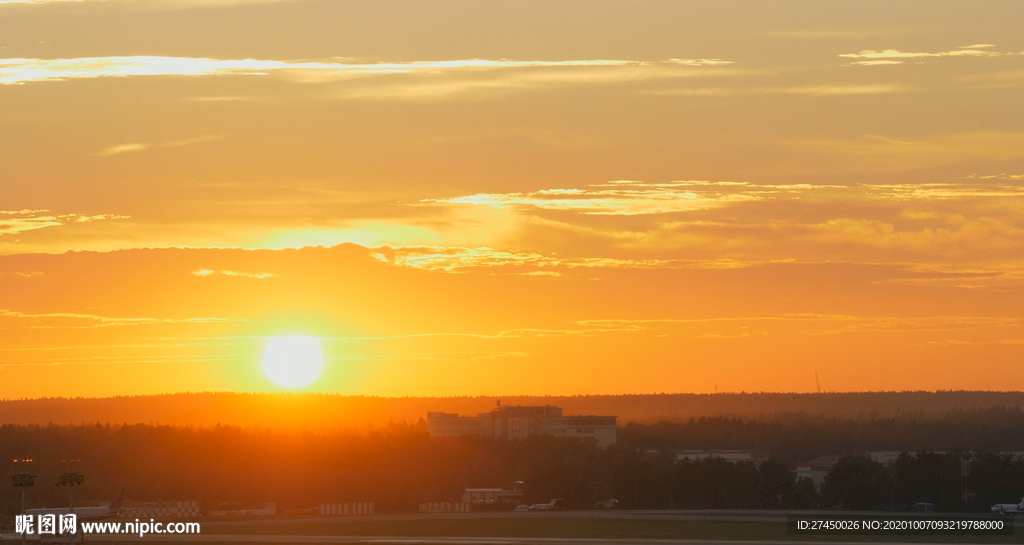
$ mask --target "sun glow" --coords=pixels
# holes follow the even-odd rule
[[[270,338],[263,356],[263,368],[267,377],[276,384],[287,387],[294,388],[308,385],[319,376],[323,368],[323,355],[320,347],[321,339],[316,337],[294,335]]]

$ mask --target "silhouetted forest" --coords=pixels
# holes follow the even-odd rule
[[[497,441],[481,437],[428,438],[423,424],[393,424],[367,433],[290,432],[222,426],[206,428],[151,425],[7,425],[0,427],[0,466],[8,475],[16,471],[12,458],[33,458],[38,482],[29,492],[30,506],[66,505],[66,490],[53,485],[62,469],[61,459],[79,458],[86,483],[75,494],[83,500],[109,500],[122,487],[133,500],[177,499],[255,501],[275,500],[283,507],[305,507],[332,501],[375,501],[380,511],[412,510],[423,500],[458,500],[465,487],[495,487],[514,480],[524,481],[529,504],[563,497],[570,508],[592,508],[596,501],[615,497],[627,508],[693,508],[820,507],[898,509],[924,500],[946,510],[985,508],[996,502],[1019,501],[1024,494],[1024,460],[987,452],[1024,451],[1024,414],[1019,407],[955,411],[940,417],[843,418],[821,419],[793,415],[768,422],[730,418],[695,418],[683,423],[631,424],[620,428],[619,443],[605,450],[583,440],[538,436],[522,441]],[[673,449],[757,448],[771,451],[772,460],[757,467],[749,463],[732,464],[720,459],[676,462]],[[795,481],[795,463],[828,454],[846,454],[819,492],[806,481]],[[857,454],[871,450],[924,451],[887,468]],[[14,487],[6,487],[2,507],[8,516],[16,511],[20,496]],[[960,459],[973,458],[970,477],[960,476]]]
[[[905,413],[885,418],[820,418],[799,414],[781,414],[770,420],[717,417],[713,418],[694,418],[684,422],[661,422],[649,425],[631,423],[620,429],[620,442],[648,449],[735,449],[753,448],[771,451],[773,459],[793,464],[824,455],[869,451],[940,451],[967,450],[996,452],[1009,451],[1024,451],[1024,411],[1019,407],[997,407],[983,409],[951,410],[940,416]]]
[[[566,414],[618,415],[620,425],[632,422],[685,421],[690,418],[725,416],[764,421],[776,420],[782,415],[801,415],[806,419],[849,418],[869,419],[908,416],[920,418],[942,417],[951,410],[1006,406],[1024,406],[1024,392],[918,391],[914,392],[864,392],[812,394],[776,393],[667,394],[631,395],[454,397],[440,398],[415,397],[393,398],[315,394],[191,393],[103,398],[50,398],[0,401],[0,423],[31,424],[55,424],[134,423],[203,426],[230,425],[288,430],[359,431],[387,426],[391,422],[415,423],[432,410],[472,415],[491,410],[499,397],[504,405],[555,405],[563,408]]]

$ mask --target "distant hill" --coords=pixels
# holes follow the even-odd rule
[[[49,424],[136,423],[203,426],[227,425],[253,427],[322,430],[356,430],[382,427],[390,423],[415,423],[429,411],[474,414],[491,410],[499,398],[491,397],[428,398],[424,397],[391,398],[313,394],[185,393],[164,395],[103,398],[52,398],[0,401],[0,424]],[[799,394],[777,393],[668,394],[564,396],[509,396],[500,398],[503,405],[554,405],[562,407],[566,414],[595,414],[620,416],[619,423],[668,420],[680,421],[703,416],[726,416],[757,420],[837,417],[856,418],[885,418],[898,415],[924,418],[937,417],[959,409],[1024,406],[1024,392],[943,391],[939,392],[882,392]]]

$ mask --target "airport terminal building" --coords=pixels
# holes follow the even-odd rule
[[[531,435],[546,434],[563,437],[595,438],[600,446],[605,447],[616,442],[616,416],[572,415],[563,415],[560,407],[548,406],[500,406],[488,413],[481,413],[475,416],[462,416],[453,413],[431,412],[427,415],[428,431],[431,437],[445,437],[462,435],[479,434],[505,439],[522,439]]]

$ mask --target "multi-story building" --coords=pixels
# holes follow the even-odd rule
[[[432,412],[427,415],[428,431],[432,437],[442,437],[475,434],[485,435],[505,439],[522,439],[531,435],[546,434],[562,437],[594,438],[602,448],[616,442],[616,416],[572,415],[563,415],[560,407],[548,406],[500,406],[488,413],[481,413],[475,416],[462,416],[452,413]]]
[[[467,503],[472,505],[474,509],[489,508],[493,508],[500,509],[505,508],[510,509],[523,502],[525,494],[523,490],[523,483],[519,481],[507,484],[501,488],[466,488],[463,494],[462,499],[463,503]]]

